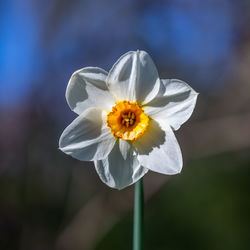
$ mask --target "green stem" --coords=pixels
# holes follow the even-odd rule
[[[143,248],[143,219],[144,213],[143,209],[144,205],[143,184],[143,178],[140,179],[140,180],[136,182],[135,186],[134,205],[134,215],[133,242],[133,250],[142,250]]]

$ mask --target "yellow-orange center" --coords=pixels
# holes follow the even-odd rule
[[[142,109],[137,103],[138,102],[120,101],[122,102],[119,102],[113,107],[111,112],[107,115],[107,123],[108,125],[111,129],[111,131],[115,137],[120,138],[124,140],[130,140],[132,141],[136,139],[141,135],[144,133],[148,126],[149,120],[148,116],[146,115]]]

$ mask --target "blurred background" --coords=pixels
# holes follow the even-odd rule
[[[73,250],[132,249],[132,228],[133,186],[121,191],[111,190],[100,181],[91,163],[80,162],[69,157],[58,150],[58,140],[63,130],[76,116],[68,107],[64,96],[68,80],[74,71],[86,66],[98,66],[108,71],[116,60],[125,52],[139,49],[146,50],[154,60],[161,78],[176,78],[184,80],[200,93],[194,115],[176,134],[182,148],[184,159],[184,169],[180,175],[168,177],[150,172],[144,179],[145,197],[145,249],[166,250],[247,250],[250,246],[250,107],[250,2],[246,0],[210,0],[206,1],[192,0],[159,1],[109,0],[98,1],[94,0],[33,0],[13,1],[1,0],[0,5],[0,214],[0,250]]]

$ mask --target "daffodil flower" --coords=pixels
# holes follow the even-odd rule
[[[93,67],[86,67],[75,72],[69,81],[66,91],[66,99],[70,107],[78,116],[63,132],[59,141],[59,148],[65,153],[81,161],[94,161],[95,168],[102,181],[110,187],[121,189],[134,183],[141,178],[150,170],[164,174],[171,175],[179,173],[183,165],[181,151],[173,131],[178,129],[191,115],[194,109],[197,97],[197,93],[186,83],[180,80],[172,79],[160,79],[156,68],[150,56],[144,51],[132,51],[121,56],[108,73],[101,68]]]

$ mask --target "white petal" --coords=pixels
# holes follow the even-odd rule
[[[79,160],[85,161],[89,161],[102,159],[106,158],[112,149],[116,141],[115,137],[111,134],[110,129],[103,121],[103,111],[99,109],[93,108],[88,109],[74,120],[63,132],[60,138],[59,143],[59,149],[65,153]]]
[[[180,80],[174,79],[170,79],[166,80],[162,80],[162,87],[157,97],[149,103],[147,105],[144,110],[150,117],[156,120],[164,120],[168,122],[172,128],[176,130],[185,122],[189,119],[194,109],[196,102],[198,93],[193,90],[188,84]]]
[[[78,114],[80,114],[86,109],[90,107],[94,107],[111,110],[112,106],[114,105],[114,101],[113,97],[109,92],[106,85],[107,72],[102,69],[94,67],[88,67],[79,70],[74,73],[69,81],[66,91],[66,99],[71,109]]]
[[[136,148],[138,155],[138,159],[141,165],[153,171],[165,174],[171,175],[176,174],[180,172],[182,168],[182,157],[180,148],[173,132],[169,125],[165,122],[161,121],[159,123],[153,120],[151,120],[148,128],[143,135],[136,140],[132,145]]]
[[[132,147],[130,142],[123,140],[119,140],[119,148],[122,155],[124,159],[125,160],[126,160],[129,153],[131,149],[131,147]]]
[[[107,185],[113,188],[122,189],[134,183],[146,174],[148,170],[140,165],[135,154],[134,156],[132,147],[125,161],[119,149],[119,143],[117,142],[108,156],[108,158],[101,161],[95,161],[95,167],[98,174],[102,181]]]
[[[150,56],[144,51],[132,51],[125,54],[119,58],[110,71],[107,78],[107,84],[110,91],[118,101],[121,100],[137,101],[141,104],[144,104],[152,100],[157,94],[160,86],[160,82],[157,70]]]

